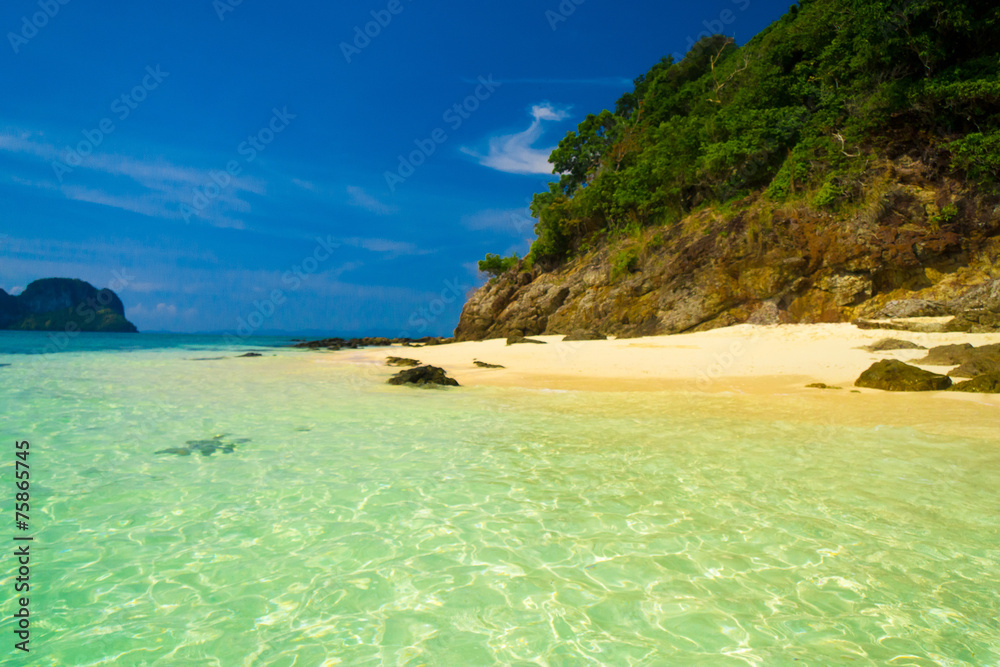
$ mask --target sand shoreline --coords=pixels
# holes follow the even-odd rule
[[[1000,334],[918,333],[859,329],[849,323],[763,326],[744,325],[690,334],[600,341],[562,342],[562,336],[536,336],[546,345],[524,344],[507,346],[503,339],[423,347],[370,348],[351,353],[348,359],[359,363],[383,363],[387,356],[394,355],[416,359],[425,364],[442,367],[462,384],[591,391],[668,391],[729,392],[764,394],[825,391],[805,388],[810,383],[824,383],[850,392],[857,377],[877,360],[896,359],[910,363],[926,355],[924,350],[898,350],[874,353],[858,349],[888,337],[904,339],[928,348],[940,345],[967,343],[977,346],[1000,343]],[[505,369],[486,369],[475,366],[475,360],[502,365]],[[929,370],[946,374],[951,367],[923,366]],[[884,393],[862,389],[862,393]]]

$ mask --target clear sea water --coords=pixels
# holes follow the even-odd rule
[[[387,386],[385,367],[336,361],[338,355],[270,347],[285,340],[249,341],[266,356],[247,360],[217,338],[81,335],[59,354],[29,354],[47,344],[46,334],[0,333],[0,427],[7,443],[2,461],[4,540],[13,536],[13,441],[31,442],[32,651],[28,660],[13,655],[13,548],[4,557],[2,659],[13,665],[896,665],[1000,665],[1000,433],[996,438],[930,434],[911,428],[841,424],[760,410],[740,396],[566,392],[480,387],[428,391]],[[201,440],[235,443],[234,452],[184,456],[155,453]]]

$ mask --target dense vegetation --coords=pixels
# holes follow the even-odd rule
[[[621,98],[612,110],[589,116],[561,142],[549,159],[560,179],[533,199],[536,239],[521,267],[551,268],[605,240],[656,225],[671,225],[703,205],[737,207],[749,197],[782,203],[801,198],[810,207],[836,211],[863,197],[864,174],[872,159],[921,150],[923,157],[991,192],[1000,185],[1000,6],[992,0],[804,0],[742,48],[721,35],[701,40],[679,63],[666,57],[635,81],[634,90]],[[494,276],[520,264],[517,259],[491,255],[480,266]]]

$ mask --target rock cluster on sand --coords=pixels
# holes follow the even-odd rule
[[[948,389],[953,382],[949,377],[928,371],[909,365],[897,360],[883,360],[876,363],[863,373],[855,383],[857,387],[877,389],[888,391],[905,392],[940,391]]]
[[[504,366],[495,364],[488,363],[477,360],[475,360],[474,363],[477,367],[491,369],[501,369],[505,368]]]
[[[897,361],[887,360],[878,362],[865,372],[857,382],[856,386],[896,391],[931,391],[948,389],[952,382],[951,378],[973,378],[968,382],[963,382],[950,390],[981,393],[1000,393],[1000,344],[975,347],[970,344],[956,344],[935,347],[928,351],[927,355],[913,363],[932,366],[957,366],[946,376],[934,373]]]
[[[402,371],[391,378],[387,382],[392,385],[404,385],[427,386],[431,385],[452,386],[459,386],[457,381],[447,376],[444,370],[438,367],[430,366],[420,366]]]

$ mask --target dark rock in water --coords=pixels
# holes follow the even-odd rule
[[[413,359],[391,356],[386,358],[387,365],[401,367],[413,367],[418,366],[422,363],[417,360]]]
[[[8,367],[12,364],[3,363],[5,364],[0,364],[0,367]]]
[[[959,383],[950,388],[949,391],[976,393],[985,393],[996,394],[1000,393],[1000,372],[993,372],[995,373],[984,374],[965,382]]]
[[[193,358],[190,360],[197,361],[203,361],[218,360],[222,360],[226,358],[227,357],[212,357],[210,358]]]
[[[546,344],[545,341],[541,341],[529,338],[522,336],[512,336],[507,338],[506,344],[508,346],[516,344]]]
[[[891,301],[876,315],[876,319],[912,318],[919,317],[940,317],[953,315],[952,309],[939,302],[920,299],[912,299],[908,300],[899,300]]]
[[[930,349],[927,356],[913,362],[915,363],[925,365],[953,366],[965,363],[975,357],[974,347],[970,344],[956,344],[952,345],[938,346]]]
[[[884,360],[878,362],[865,371],[854,384],[859,387],[901,392],[939,391],[948,389],[953,382],[949,377],[921,369],[896,360]]]
[[[827,385],[823,383],[815,383],[806,386],[806,388],[810,388],[826,390],[840,390],[842,387],[836,387]]]
[[[424,386],[431,385],[454,386],[459,386],[458,382],[447,376],[444,370],[438,367],[430,366],[421,366],[409,369],[402,371],[391,378],[387,382],[392,385],[411,385]]]
[[[155,452],[155,454],[172,454],[180,456],[188,456],[191,454],[191,450],[187,448],[170,448]]]
[[[249,352],[238,356],[237,358],[245,358],[262,357],[263,355],[259,353],[251,352]]]
[[[892,338],[885,338],[871,345],[860,348],[870,352],[875,352],[896,350],[909,349],[916,349],[923,350],[927,348],[908,341]]]
[[[355,349],[366,347],[388,347],[395,344],[416,347],[447,344],[455,341],[451,338],[425,337],[417,339],[403,338],[369,337],[346,339],[337,337],[297,343],[291,347],[309,349],[322,349],[339,350],[344,348]]]
[[[564,337],[563,342],[589,341],[602,340],[607,340],[607,336],[597,332],[574,332]]]
[[[188,456],[194,453],[199,453],[204,456],[210,456],[216,452],[231,453],[235,450],[236,445],[251,441],[245,438],[232,440],[228,442],[224,440],[225,434],[215,435],[212,439],[200,440],[194,440],[186,442],[187,447],[179,448],[171,448],[158,451],[154,454],[171,454],[179,456]]]
[[[502,369],[506,367],[499,365],[483,362],[475,359],[474,364],[478,367],[482,368],[495,369]]]

